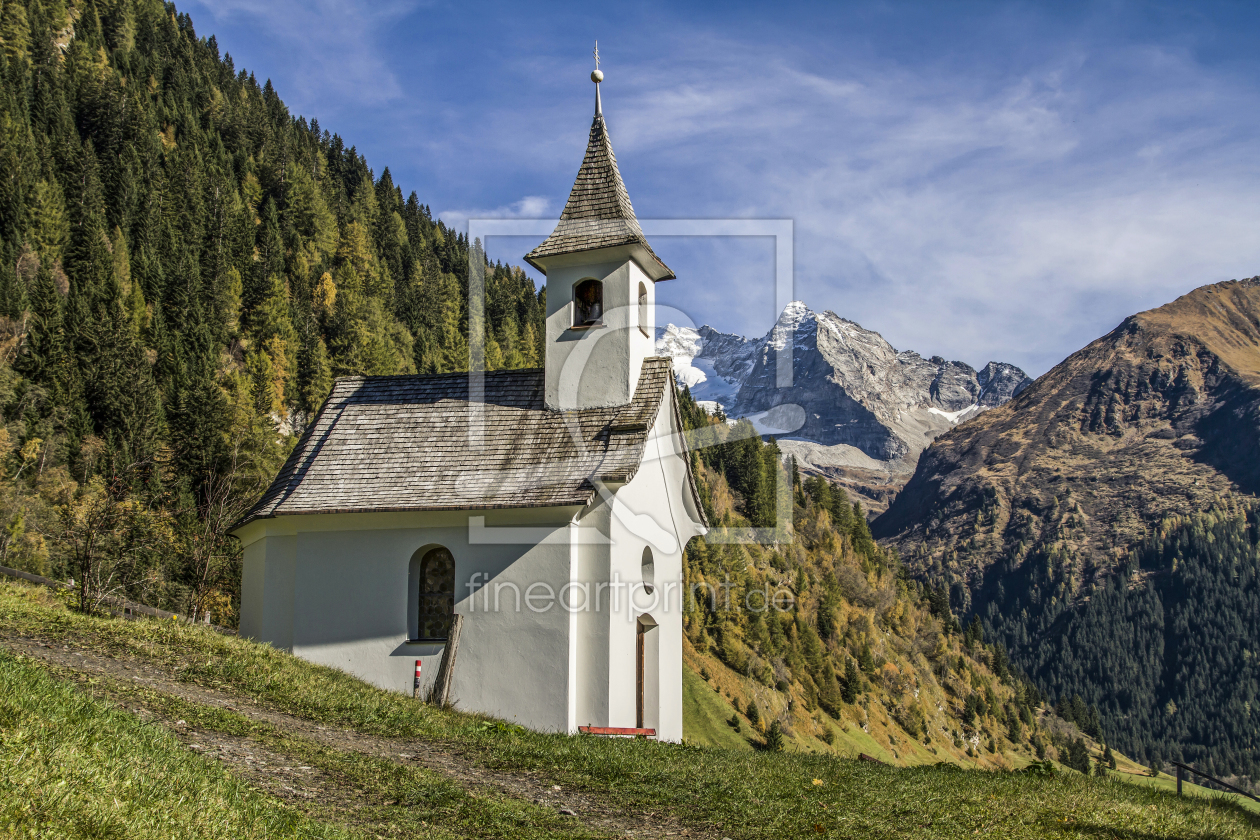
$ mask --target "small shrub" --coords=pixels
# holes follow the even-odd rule
[[[1035,762],[1019,771],[1026,774],[1049,778],[1054,777],[1057,772],[1052,761],[1047,760],[1039,762]]]

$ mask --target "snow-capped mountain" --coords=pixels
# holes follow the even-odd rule
[[[721,333],[707,326],[695,329],[670,325],[658,331],[657,353],[672,357],[677,380],[710,409],[719,408],[730,418],[749,417],[763,434],[782,435],[781,447],[797,456],[799,462],[822,471],[844,467],[900,474],[911,472],[920,452],[938,435],[990,407],[1003,404],[1032,383],[1022,370],[1010,364],[991,362],[978,372],[965,363],[896,350],[881,336],[831,312],[815,313],[799,300],[787,306],[774,327],[763,338],[753,339]],[[777,355],[790,346],[793,357],[791,385],[777,387]]]

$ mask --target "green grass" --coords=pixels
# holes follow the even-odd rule
[[[684,740],[702,746],[738,750],[748,750],[753,748],[747,737],[749,731],[746,724],[741,724],[741,732],[737,733],[727,722],[733,713],[731,705],[698,674],[684,666],[683,671],[683,704]]]
[[[1188,780],[1190,773],[1183,782],[1183,791],[1184,795],[1210,799],[1224,799],[1234,802],[1244,809],[1256,813],[1260,813],[1260,802],[1236,794],[1218,791],[1198,785]],[[1177,787],[1176,777],[1165,773],[1153,778],[1148,775],[1127,773],[1112,773],[1113,778],[1126,783],[1175,794]]]
[[[195,837],[199,838],[290,837],[357,838],[359,833],[306,818],[239,781],[213,763],[183,748],[167,731],[96,701],[67,683],[51,678],[43,669],[0,650],[0,835],[10,837],[131,838]]]
[[[336,749],[218,706],[206,706],[122,681],[100,679],[109,683],[108,693],[138,702],[170,719],[182,719],[191,727],[249,739],[267,748],[318,769],[344,786],[361,792],[354,820],[374,823],[374,832],[400,836],[414,836],[417,831],[445,829],[455,836],[534,838],[585,838],[595,836],[581,826],[551,809],[481,791],[474,793],[434,771],[367,754]]]
[[[897,768],[815,754],[774,754],[630,741],[482,729],[476,716],[434,710],[402,695],[376,689],[339,672],[309,664],[270,648],[173,622],[128,622],[74,615],[19,585],[0,585],[0,624],[9,630],[57,639],[165,664],[184,680],[245,696],[274,709],[312,720],[388,737],[423,737],[451,743],[486,767],[535,772],[540,780],[583,789],[619,807],[671,813],[693,830],[734,838],[815,836],[826,837],[1112,837],[1151,840],[1158,838],[1260,837],[1260,820],[1232,803],[1184,798],[1114,780],[1094,780],[1069,772],[1050,779],[1022,773],[966,771],[950,766]],[[237,725],[225,717],[220,725]]]

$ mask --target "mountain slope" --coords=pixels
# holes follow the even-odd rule
[[[916,472],[891,508],[872,525],[877,536],[889,540],[918,568],[950,572],[974,583],[977,574],[1000,559],[1058,547],[1070,567],[1073,589],[1092,580],[1093,571],[1111,566],[1165,517],[1204,511],[1223,495],[1260,488],[1260,278],[1204,286],[1163,307],[1128,318],[1112,332],[1070,356],[1007,405],[984,413],[942,437],[921,457]]]
[[[1119,327],[1066,359],[1010,403],[983,414],[936,440],[902,493],[871,529],[917,573],[948,583],[954,607],[981,616],[987,631],[1009,646],[1011,657],[1051,696],[1079,695],[1102,711],[1103,732],[1119,747],[1150,762],[1172,757],[1204,762],[1210,771],[1260,777],[1260,767],[1250,758],[1260,733],[1248,710],[1260,695],[1260,675],[1250,666],[1255,639],[1260,555],[1253,495],[1260,485],[1260,278],[1203,286],[1165,306],[1127,318]]]
[[[119,586],[134,598],[193,615],[209,610],[229,623],[239,584],[239,545],[223,531],[274,475],[306,421],[325,399],[335,376],[464,370],[468,362],[466,303],[469,265],[485,260],[477,245],[436,219],[415,193],[405,194],[384,166],[373,170],[350,141],[290,113],[274,87],[235,65],[213,37],[198,37],[190,17],[162,0],[5,0],[0,7],[0,417],[0,520],[13,536],[0,542],[3,564],[86,582],[85,594]],[[486,363],[491,369],[537,366],[544,339],[543,308],[533,282],[517,267],[486,267]],[[85,511],[96,505],[138,527],[132,536],[83,537]]]
[[[658,351],[675,357],[680,383],[691,385],[696,399],[714,398],[729,416],[754,416],[783,405],[799,405],[805,412],[786,433],[825,445],[848,445],[879,461],[913,458],[937,435],[983,408],[1000,405],[1032,381],[1015,366],[991,362],[979,373],[964,363],[935,357],[925,359],[913,351],[899,352],[877,333],[829,312],[815,313],[798,300],[788,305],[770,333],[757,341],[720,333],[707,326],[695,331],[669,325],[658,343]],[[785,388],[777,388],[777,356],[790,342],[793,352],[793,383]],[[771,430],[777,428],[768,420],[760,424]]]

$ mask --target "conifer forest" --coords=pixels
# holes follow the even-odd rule
[[[239,552],[225,531],[270,480],[337,376],[466,370],[469,242],[436,220],[414,192],[405,197],[385,167],[377,175],[352,144],[289,112],[275,90],[221,55],[214,38],[198,39],[189,17],[156,0],[78,3],[5,0],[0,11],[0,301],[3,486],[0,564],[81,581],[85,601],[118,591],[153,605],[230,622],[239,596]],[[520,270],[495,264],[485,271],[488,369],[539,366],[542,296]]]

